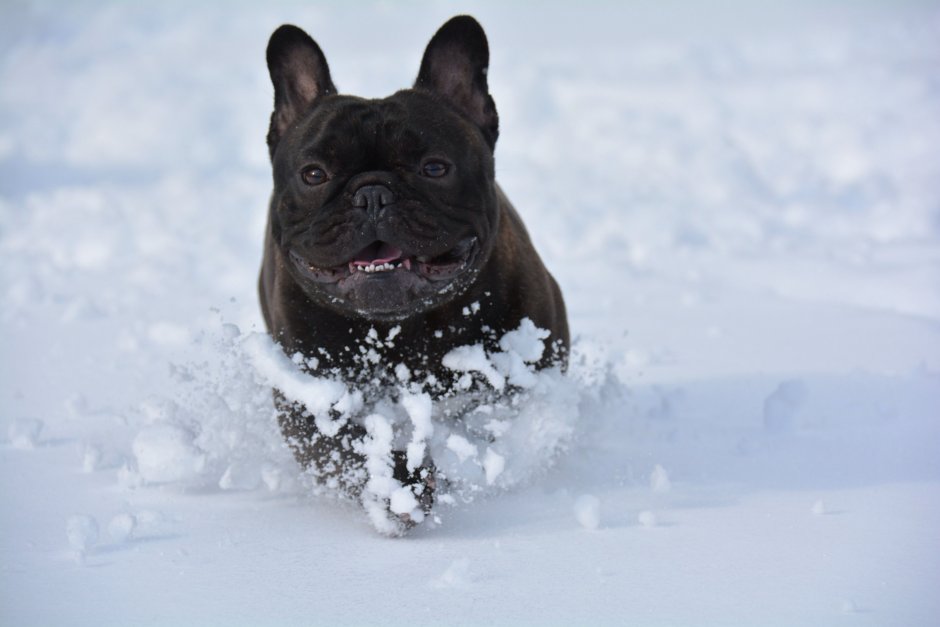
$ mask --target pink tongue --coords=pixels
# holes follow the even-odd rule
[[[353,260],[352,264],[359,266],[366,266],[374,264],[382,264],[400,259],[402,255],[402,251],[396,247],[383,241],[380,245],[375,258],[364,260],[359,259]]]

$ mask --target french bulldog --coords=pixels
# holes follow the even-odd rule
[[[376,391],[394,389],[401,367],[438,396],[448,394],[454,377],[441,366],[445,354],[460,345],[482,344],[492,350],[503,333],[516,328],[525,317],[549,332],[548,349],[537,366],[564,364],[569,343],[565,306],[558,285],[542,263],[519,216],[494,179],[494,149],[499,132],[497,111],[487,85],[489,54],[485,32],[473,17],[457,16],[445,23],[428,43],[414,86],[378,100],[338,94],[321,48],[303,30],[291,25],[280,26],[272,35],[266,54],[275,97],[267,141],[273,168],[273,184],[259,285],[261,309],[269,332],[290,356],[300,353],[303,366],[316,375],[336,377]],[[355,495],[366,479],[355,440],[363,437],[363,428],[351,422],[331,438],[319,432],[310,416],[275,391],[281,428],[299,463],[313,473]],[[395,479],[406,485],[420,483],[423,507],[431,508],[435,481],[432,464],[408,471],[402,453],[395,453]]]

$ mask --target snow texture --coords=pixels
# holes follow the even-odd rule
[[[930,2],[643,2],[595,5],[504,3],[206,3],[28,2],[0,4],[0,437],[0,625],[199,624],[387,624],[936,625],[940,507],[940,187],[940,9]],[[299,24],[318,39],[341,91],[380,98],[410,83],[430,34],[455,12],[473,13],[487,30],[492,55],[488,80],[501,118],[496,173],[566,298],[574,342],[569,370],[532,371],[547,338],[524,320],[490,354],[481,346],[460,347],[446,361],[465,392],[445,400],[425,396],[407,368],[386,364],[399,386],[378,402],[342,381],[308,375],[300,356],[285,355],[264,332],[255,291],[271,179],[265,137],[273,97],[263,58],[268,35],[283,22]],[[366,427],[367,488],[356,503],[300,471],[278,430],[271,386],[306,407],[324,433],[357,419]],[[422,519],[417,491],[393,479],[392,451],[404,451],[409,469],[430,461],[448,478],[431,515],[398,541],[399,516]],[[401,341],[396,335],[355,339],[376,360],[375,343]]]

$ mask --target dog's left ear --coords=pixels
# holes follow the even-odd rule
[[[314,40],[301,29],[292,25],[282,25],[271,36],[266,53],[267,62],[275,93],[275,104],[267,140],[272,158],[279,139],[290,125],[319,97],[336,93],[324,54]]]
[[[439,29],[426,48],[414,88],[434,93],[466,116],[480,128],[491,148],[495,146],[498,135],[498,117],[494,102],[488,91],[487,76],[489,54],[486,36],[480,24],[472,17],[464,15],[452,18]]]

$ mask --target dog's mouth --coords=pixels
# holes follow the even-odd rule
[[[394,275],[406,274],[423,281],[437,282],[448,281],[458,276],[474,262],[478,249],[476,237],[470,237],[460,241],[455,247],[439,255],[410,255],[391,243],[383,241],[375,241],[363,248],[345,263],[330,267],[317,266],[295,251],[290,251],[291,260],[304,276],[320,283],[336,283],[342,286],[349,283],[356,283],[373,278],[388,278]]]

